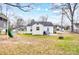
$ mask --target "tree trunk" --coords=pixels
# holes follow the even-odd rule
[[[71,32],[75,32],[74,31],[73,21],[71,24]]]
[[[73,15],[72,13],[71,22],[71,32],[74,32],[74,23],[73,19]]]

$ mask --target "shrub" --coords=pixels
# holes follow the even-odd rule
[[[64,39],[64,37],[63,36],[59,36],[59,39]]]
[[[8,36],[12,38],[13,37],[12,33],[12,29],[10,28],[8,28]]]

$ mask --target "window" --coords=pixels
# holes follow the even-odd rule
[[[36,27],[36,30],[39,30],[39,27]]]
[[[32,29],[29,30],[32,31]]]
[[[47,28],[47,31],[49,31],[49,28]]]

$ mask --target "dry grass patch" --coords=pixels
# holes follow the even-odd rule
[[[21,55],[25,54],[26,56],[26,54],[31,55],[41,55],[39,54],[43,55],[47,55],[50,54],[48,55],[57,54],[55,55],[59,54],[63,55],[64,54],[79,54],[79,34],[75,34],[67,33],[62,35],[64,36],[64,39],[62,40],[58,39],[58,37],[61,35],[53,36],[45,36],[47,35],[43,36],[39,36],[41,35],[35,36],[24,34],[20,34],[13,37],[15,38],[9,38],[8,40],[4,40],[9,43],[1,43],[0,46],[0,52],[1,56],[3,54],[12,54],[16,55],[20,54]]]

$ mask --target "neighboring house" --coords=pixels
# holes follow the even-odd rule
[[[79,33],[79,23],[75,23],[74,28],[74,32]]]
[[[14,31],[16,31],[16,33],[26,33],[27,24],[22,18],[18,18],[20,19],[17,19],[16,24],[12,24],[13,30]]]
[[[9,25],[13,28],[10,29],[12,29],[12,33],[13,35],[18,34],[20,34],[18,33],[22,34],[26,33],[26,26],[21,26]]]
[[[6,31],[7,27],[7,18],[8,20],[7,16],[3,15],[5,14],[0,13],[0,32],[2,33]]]
[[[13,29],[16,30],[17,33],[28,33],[26,32],[27,30],[27,25],[24,25],[20,26],[18,28],[18,26]]]
[[[33,35],[41,35],[48,34],[46,35],[50,34],[53,34],[53,24],[50,22],[33,22],[27,25],[27,33],[29,33]]]
[[[55,33],[57,31],[64,31],[64,25],[62,28],[61,25],[54,25],[54,29]]]

